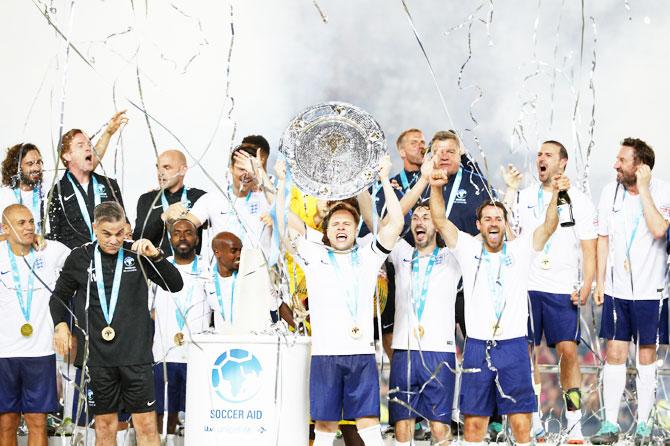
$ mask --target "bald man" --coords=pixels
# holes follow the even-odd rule
[[[138,240],[142,238],[148,239],[157,247],[160,243],[160,248],[168,255],[172,255],[172,247],[170,243],[170,236],[160,215],[171,205],[180,201],[187,210],[206,192],[199,189],[186,187],[183,182],[188,169],[186,158],[180,150],[167,150],[159,155],[157,162],[157,174],[159,188],[148,192],[139,197],[137,207],[137,217],[132,238]],[[202,241],[202,228],[198,228],[198,238]],[[201,243],[199,240],[196,251],[199,255]]]
[[[16,445],[16,433],[22,413],[29,430],[28,445],[47,445],[46,421],[47,413],[57,410],[56,359],[52,343],[53,335],[53,325],[49,310],[50,292],[70,251],[65,245],[49,239],[39,252],[32,246],[35,242],[35,217],[28,207],[18,204],[5,207],[2,216],[2,228],[8,239],[0,244],[0,384],[0,445]]]
[[[266,269],[259,269],[243,270],[238,278],[243,247],[242,242],[235,234],[228,232],[219,232],[212,240],[211,246],[216,262],[212,269],[211,281],[208,283],[207,298],[209,306],[213,309],[215,330],[219,331],[226,330],[241,323],[246,324],[250,319],[242,313],[256,306],[245,305],[242,299],[251,299],[261,297],[252,294],[259,290],[255,285],[262,284],[265,278],[260,276],[268,273]],[[293,325],[293,321],[290,308],[283,302],[277,308],[277,303],[268,289],[268,306],[271,313],[267,315],[268,322],[277,320],[277,312],[289,325]],[[260,298],[258,303],[262,304]]]

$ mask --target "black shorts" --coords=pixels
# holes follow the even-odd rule
[[[127,413],[142,413],[154,411],[156,406],[153,371],[152,364],[109,367],[88,367],[91,380],[90,385],[94,395],[95,403],[93,410],[94,414],[108,414],[123,411]]]
[[[385,265],[387,273],[388,283],[388,295],[385,307],[382,313],[381,322],[382,330],[382,334],[392,334],[393,332],[395,312],[395,271],[392,263],[387,261]],[[374,339],[379,340],[377,318],[374,318]]]

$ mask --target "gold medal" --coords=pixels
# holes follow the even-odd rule
[[[115,337],[115,331],[111,326],[107,326],[102,330],[101,334],[103,339],[104,340],[108,342],[112,341]]]
[[[502,335],[502,328],[498,321],[492,325],[492,329],[493,337],[500,336]]]
[[[176,346],[182,346],[184,343],[184,334],[181,332],[179,332],[174,335],[174,342]]]
[[[420,324],[414,328],[414,334],[417,339],[420,339],[424,337],[425,331],[424,327]]]
[[[627,257],[624,261],[624,269],[626,272],[630,272],[630,265],[628,260]]]
[[[33,328],[31,324],[29,323],[24,323],[20,328],[21,335],[25,337],[30,337],[33,333]]]
[[[549,270],[551,267],[551,262],[549,258],[549,256],[545,255],[541,257],[540,262],[540,267],[544,270]]]
[[[354,339],[358,339],[362,336],[362,332],[360,328],[356,325],[352,326],[349,332],[349,335]]]

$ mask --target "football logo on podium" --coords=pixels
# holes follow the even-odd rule
[[[256,357],[249,351],[242,349],[229,349],[221,354],[214,362],[212,370],[212,386],[218,396],[223,400],[234,403],[239,403],[250,400],[257,394],[261,387],[262,366]]]

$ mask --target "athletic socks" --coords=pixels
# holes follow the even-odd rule
[[[638,406],[637,420],[638,424],[642,422],[646,423],[655,401],[656,375],[656,364],[651,364],[649,365],[638,365],[637,367],[638,375],[636,379]]]
[[[618,417],[622,395],[625,389],[626,379],[626,364],[621,364],[615,365],[606,363],[603,369],[603,400],[605,412],[605,420],[618,425]]]
[[[335,431],[332,433],[315,430],[315,438],[312,446],[333,446],[336,435]]]
[[[394,446],[410,446],[411,444],[411,442],[400,442],[396,440],[395,439]]]
[[[358,429],[358,433],[361,438],[366,446],[384,446],[383,439],[381,433],[381,426],[378,424],[362,429]],[[315,442],[315,446],[317,446]]]

